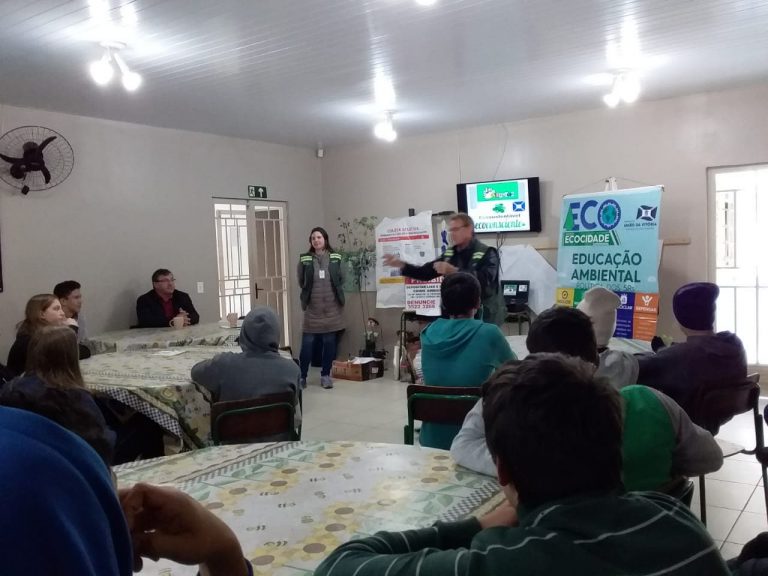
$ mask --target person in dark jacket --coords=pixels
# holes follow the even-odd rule
[[[38,294],[29,299],[25,308],[25,318],[17,326],[17,336],[9,351],[7,365],[7,370],[15,376],[21,375],[26,370],[28,350],[31,340],[38,330],[46,326],[57,326],[66,324],[66,315],[57,297],[52,294]],[[78,347],[79,359],[89,358],[91,354],[89,349],[81,343]],[[77,326],[69,326],[73,333],[77,334]]]
[[[463,213],[457,213],[451,217],[449,224],[452,244],[440,258],[420,266],[411,265],[390,254],[384,256],[385,265],[399,268],[403,276],[425,281],[451,274],[458,271],[470,273],[477,278],[481,286],[482,320],[501,326],[506,316],[506,309],[500,289],[500,265],[498,251],[480,242],[474,235],[474,223],[471,217]]]
[[[67,280],[56,284],[53,290],[53,294],[59,299],[66,317],[65,323],[76,329],[77,333],[78,342],[84,342],[88,339],[85,316],[82,311],[83,299],[80,282],[72,280]]]
[[[187,293],[175,289],[175,279],[169,269],[158,269],[152,275],[153,289],[137,298],[136,309],[139,328],[154,327],[168,327],[172,319],[178,316],[183,316],[185,326],[193,325],[199,323],[199,314],[195,309],[190,297]]]
[[[278,351],[280,336],[280,323],[277,316],[270,308],[259,306],[250,311],[244,319],[240,332],[239,343],[242,353],[225,352],[198,363],[191,370],[191,379],[210,390],[214,402],[241,400],[267,395],[289,392],[298,394],[300,372],[299,368],[293,360],[281,356]],[[300,417],[297,400],[297,426]]]
[[[301,255],[297,273],[301,290],[300,298],[304,315],[302,329],[303,334],[300,354],[301,388],[305,387],[309,367],[315,347],[319,340],[322,346],[321,386],[326,389],[334,388],[331,373],[332,363],[336,356],[338,333],[344,329],[343,308],[346,301],[343,288],[344,280],[341,254],[334,251],[330,245],[327,232],[322,227],[314,227],[309,236],[310,251]]]
[[[694,408],[694,403],[699,391],[710,384],[741,383],[747,376],[746,354],[742,343],[736,335],[727,331],[715,333],[714,329],[716,305],[720,290],[717,285],[710,283],[691,283],[679,288],[673,297],[673,310],[677,321],[687,338],[685,342],[660,349],[657,353],[638,356],[639,366],[638,383],[657,389],[674,399],[689,414]]]

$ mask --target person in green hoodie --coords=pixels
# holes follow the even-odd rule
[[[606,380],[594,376],[594,365],[558,354],[533,354],[518,364],[509,364],[498,370],[486,383],[483,410],[488,445],[496,463],[498,479],[508,503],[484,516],[401,532],[383,532],[341,545],[316,569],[315,576],[398,576],[439,575],[472,576],[540,575],[601,576],[663,574],[667,576],[724,576],[730,573],[712,537],[686,506],[668,495],[651,492],[625,492],[622,485],[622,403],[619,393]]]
[[[426,386],[479,387],[497,367],[516,357],[498,326],[473,318],[481,305],[481,289],[478,281],[472,274],[457,272],[445,277],[441,285],[442,306],[448,318],[441,318],[432,323],[421,333],[423,378]],[[448,450],[461,427],[445,424],[423,423],[419,439],[421,445]]]

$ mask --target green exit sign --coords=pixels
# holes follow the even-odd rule
[[[264,186],[259,186],[250,185],[248,188],[248,197],[252,198],[267,199],[267,188]]]

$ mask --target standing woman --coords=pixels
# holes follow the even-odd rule
[[[323,351],[322,355],[321,386],[326,389],[332,388],[333,384],[330,373],[333,361],[336,356],[337,333],[344,328],[343,315],[344,297],[343,286],[342,257],[331,248],[326,230],[320,227],[314,227],[309,237],[310,251],[301,255],[298,270],[299,284],[301,288],[301,304],[304,311],[302,344],[300,354],[301,386],[306,388],[306,379],[315,343],[321,339]]]
[[[32,297],[27,303],[25,310],[25,318],[17,326],[17,336],[9,352],[7,367],[14,375],[19,375],[25,371],[29,344],[31,339],[40,328],[51,325],[57,326],[66,324],[66,315],[57,297],[52,294],[39,294]],[[79,345],[79,359],[90,358],[90,352],[87,347]]]

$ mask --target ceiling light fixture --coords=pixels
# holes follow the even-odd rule
[[[397,133],[394,129],[393,122],[393,113],[390,111],[386,111],[384,115],[383,119],[374,126],[374,136],[387,142],[391,142],[395,141],[397,137]]]
[[[120,69],[122,76],[122,84],[127,91],[134,91],[139,88],[142,82],[142,77],[128,68],[125,62],[119,54],[115,54],[114,59]]]
[[[615,108],[621,102],[629,104],[634,103],[638,98],[641,90],[638,76],[636,72],[628,71],[616,73],[614,76],[611,92],[603,96],[603,100],[608,107]]]
[[[101,59],[92,63],[89,68],[91,76],[95,83],[101,86],[107,85],[111,80],[114,74],[114,70],[110,62],[111,58],[108,49],[104,54]]]
[[[141,86],[143,79],[139,74],[130,70],[122,57],[118,52],[125,48],[125,44],[118,42],[102,42],[101,46],[105,49],[101,59],[91,64],[89,68],[92,79],[99,85],[105,86],[111,82],[115,71],[112,62],[116,64],[121,74],[121,78],[123,86],[126,90],[131,92],[136,90]]]
[[[416,0],[416,3],[422,6],[430,6],[435,4],[437,0]]]

